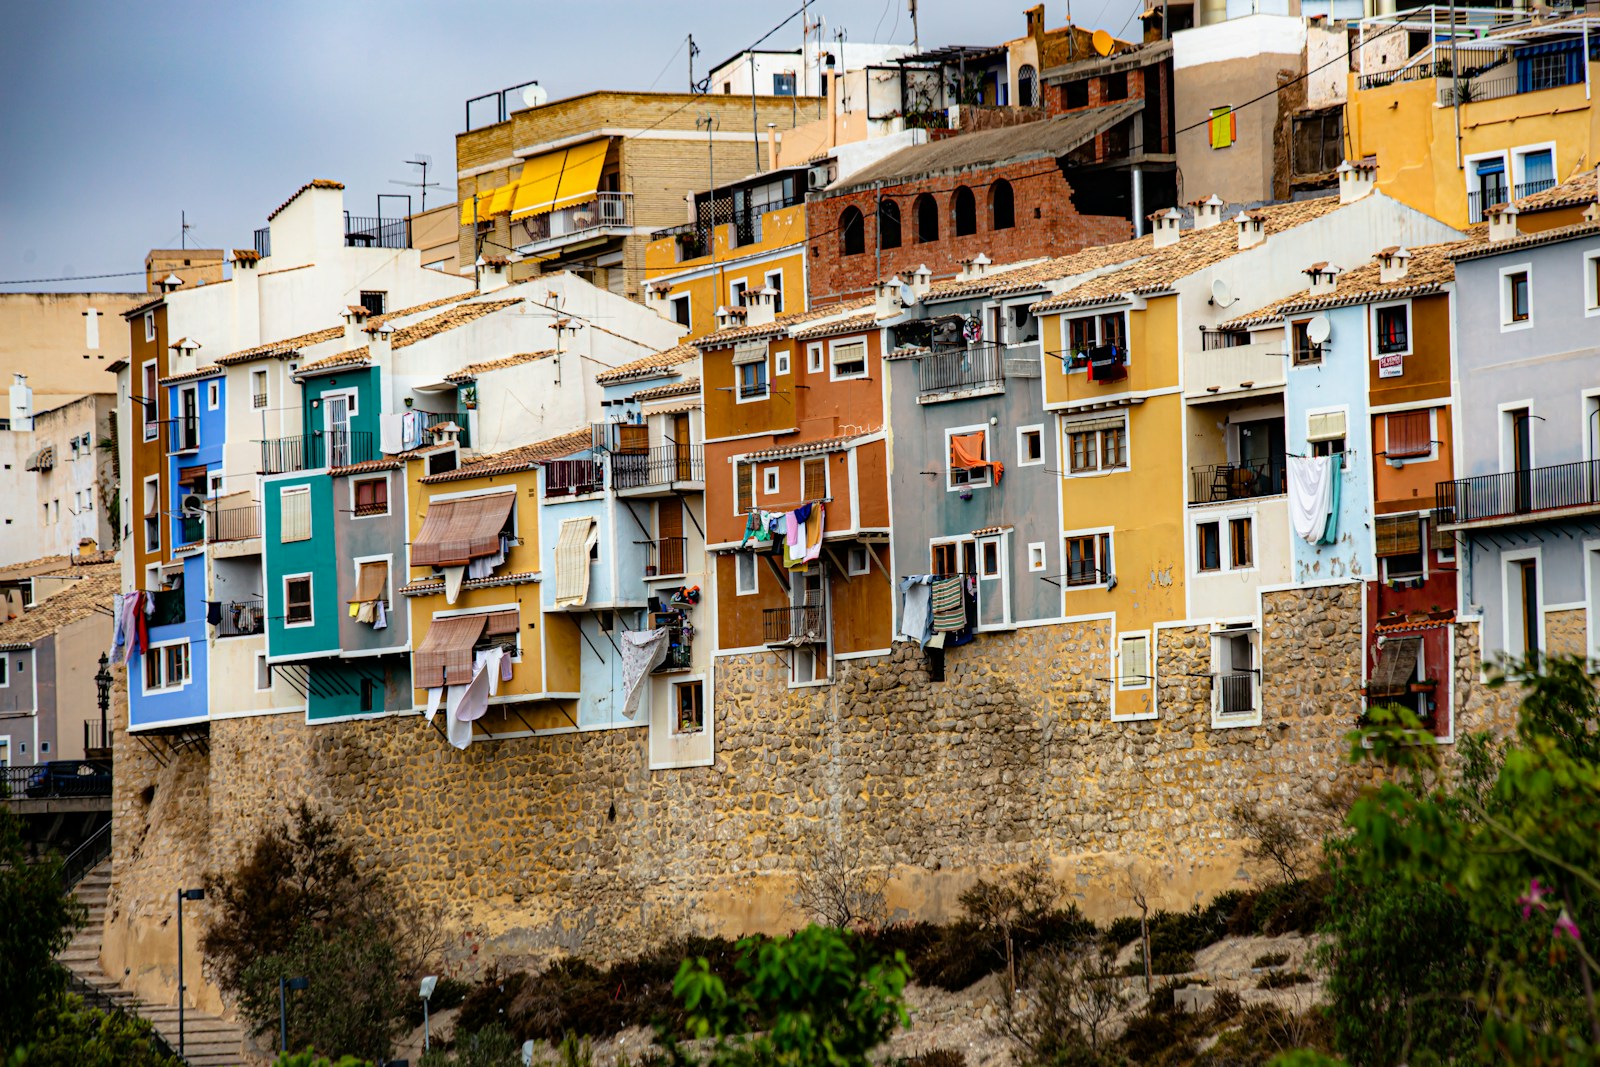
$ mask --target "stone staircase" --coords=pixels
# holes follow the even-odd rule
[[[74,889],[73,894],[87,909],[85,923],[58,958],[82,982],[126,1012],[147,1019],[174,1051],[178,1048],[178,1009],[174,1006],[148,1004],[123,988],[118,981],[103,973],[99,960],[103,927],[111,879],[111,862],[107,860],[91,870]],[[243,1053],[243,1033],[237,1025],[192,1008],[184,1012],[184,1058],[191,1067],[237,1067],[250,1061]]]

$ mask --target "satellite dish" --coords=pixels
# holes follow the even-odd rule
[[[915,305],[917,301],[917,295],[914,289],[908,284],[902,283],[899,288],[899,292],[900,302],[903,307],[909,307]]]
[[[1102,56],[1111,55],[1115,42],[1112,36],[1103,29],[1096,29],[1092,36],[1092,44],[1096,52]]]
[[[1315,344],[1325,343],[1331,337],[1331,324],[1326,316],[1318,315],[1310,320],[1307,324],[1306,331],[1308,339]]]
[[[538,108],[548,101],[548,94],[542,87],[535,83],[524,88],[521,94],[523,102],[526,108]]]
[[[1232,296],[1230,288],[1222,278],[1216,278],[1211,285],[1212,302],[1215,306],[1226,308],[1236,301]]]

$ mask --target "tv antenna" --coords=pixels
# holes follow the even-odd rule
[[[433,158],[428,153],[417,152],[414,158],[404,161],[410,165],[415,165],[421,167],[421,180],[416,182],[391,179],[389,183],[419,189],[421,195],[420,202],[422,211],[426,211],[426,189],[431,188],[438,188],[440,183],[427,181],[428,168],[433,165]]]

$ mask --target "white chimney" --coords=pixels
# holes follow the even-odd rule
[[[921,264],[912,275],[911,287],[919,299],[930,291],[932,283],[932,273],[926,264]]]
[[[503,257],[479,257],[478,290],[485,293],[504,288],[508,283],[508,260]]]
[[[662,283],[653,283],[646,286],[646,305],[664,318],[671,318],[670,297],[670,285]]]
[[[1192,205],[1194,209],[1194,230],[1206,230],[1214,227],[1223,222],[1225,203],[1218,195],[1214,194],[1205,200],[1196,202]]]
[[[1379,279],[1381,284],[1389,284],[1400,281],[1406,276],[1409,264],[1410,254],[1404,247],[1389,247],[1380,251],[1377,256],[1379,267]]]
[[[717,330],[724,330],[739,327],[746,325],[746,318],[748,307],[724,305],[718,307],[716,314]]]
[[[1263,219],[1259,216],[1251,213],[1242,211],[1234,220],[1238,228],[1238,248],[1242,251],[1252,248],[1265,242],[1266,238]]]
[[[386,323],[366,327],[365,331],[368,337],[367,345],[371,364],[388,368],[392,347],[393,327]]]
[[[896,275],[888,279],[876,281],[874,290],[875,300],[875,317],[886,318],[899,314],[903,306],[900,299],[900,289],[904,282]]]
[[[1313,297],[1331,295],[1336,291],[1336,280],[1339,269],[1326,262],[1319,262],[1314,264],[1305,271],[1310,280],[1309,295]]]
[[[1592,224],[1600,221],[1600,202],[1589,204],[1583,213],[1582,218],[1588,223]]]
[[[1181,231],[1182,215],[1176,208],[1170,208],[1165,211],[1153,214],[1148,218],[1152,224],[1153,246],[1157,248],[1164,248],[1177,243]]]
[[[32,420],[33,414],[31,387],[27,383],[27,375],[15,372],[9,394],[10,408],[10,426],[13,431],[25,432],[33,430]]]
[[[183,285],[183,280],[174,273],[171,273],[165,278],[161,280],[157,283],[159,291],[164,294],[172,292]]]
[[[959,275],[961,280],[971,280],[983,277],[986,273],[987,268],[992,261],[984,254],[980,252],[975,257],[963,258],[960,262],[962,268]]]
[[[745,325],[770,325],[775,319],[777,290],[765,287],[760,289],[746,290],[744,294],[745,306]]]
[[[352,351],[367,344],[365,324],[370,312],[366,307],[359,305],[350,305],[345,308],[343,337],[345,351]]]
[[[1374,190],[1377,171],[1375,160],[1370,157],[1356,162],[1344,161],[1337,169],[1341,204],[1348,204],[1364,197]]]
[[[1488,213],[1489,231],[1489,239],[1491,243],[1508,240],[1520,236],[1517,223],[1518,211],[1514,204],[1495,205]]]
[[[261,256],[253,249],[234,249],[233,267],[236,275],[242,271],[254,272],[258,266]]]

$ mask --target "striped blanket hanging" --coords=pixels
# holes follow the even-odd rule
[[[957,576],[935,580],[932,586],[930,598],[933,615],[933,627],[935,631],[950,632],[962,630],[966,627],[966,610],[962,577]]]

